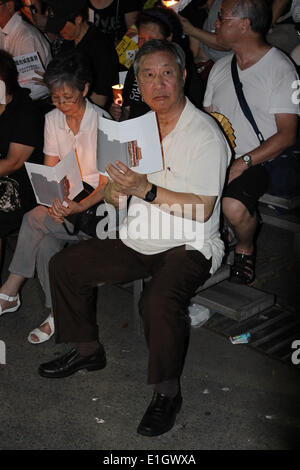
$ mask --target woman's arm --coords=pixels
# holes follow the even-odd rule
[[[8,154],[5,159],[0,160],[0,176],[7,176],[21,168],[23,166],[24,162],[28,160],[34,149],[34,147],[12,142],[9,146]]]

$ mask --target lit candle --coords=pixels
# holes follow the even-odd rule
[[[122,106],[123,100],[122,96],[123,86],[122,84],[119,84],[112,86],[113,92],[113,97],[114,103],[120,105],[118,106]]]
[[[177,6],[178,2],[178,0],[163,0],[163,3],[166,7],[171,8]]]

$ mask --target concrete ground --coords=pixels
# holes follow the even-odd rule
[[[190,346],[182,379],[183,405],[173,429],[167,434],[153,438],[139,436],[135,430],[151,398],[152,390],[146,384],[147,352],[143,336],[137,335],[132,314],[132,293],[119,287],[104,286],[99,291],[99,320],[101,327],[101,339],[107,351],[108,365],[103,371],[93,372],[81,371],[66,379],[45,379],[36,374],[39,364],[48,361],[67,350],[68,346],[56,345],[53,339],[41,345],[33,346],[27,342],[27,334],[44,319],[42,292],[37,279],[27,281],[22,290],[22,305],[18,312],[5,314],[0,320],[0,339],[6,344],[6,365],[0,366],[0,401],[1,405],[0,450],[20,449],[109,450],[175,450],[232,449],[279,450],[300,448],[300,369],[290,364],[284,364],[258,352],[245,345],[232,345],[226,337],[217,334],[204,327],[192,330]],[[259,238],[258,278],[256,285],[277,294],[279,301],[296,311],[299,297],[299,270],[291,249],[291,235],[280,229],[264,226]],[[1,276],[6,277],[6,265]]]

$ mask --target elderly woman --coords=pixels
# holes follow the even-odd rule
[[[102,191],[96,164],[97,126],[98,116],[111,117],[106,112],[86,99],[90,81],[90,71],[84,58],[76,54],[72,53],[58,56],[50,63],[45,73],[44,80],[50,90],[52,101],[56,108],[46,115],[44,138],[44,165],[54,166],[69,153],[73,147],[76,151],[83,181],[98,191]],[[10,274],[7,280],[0,289],[0,314],[16,311],[21,306],[18,292],[24,280],[33,277],[36,269],[40,282],[45,293],[45,307],[51,309],[51,298],[48,274],[48,264],[51,257],[63,248],[66,243],[89,238],[87,234],[79,231],[77,235],[71,235],[66,231],[65,226],[72,232],[72,224],[63,217],[83,210],[85,205],[69,201],[69,209],[63,209],[60,201],[56,200],[50,209],[40,205],[25,215],[22,223],[16,248],[9,270]],[[28,341],[34,344],[46,341],[54,334],[54,326],[53,317],[51,313],[46,320],[29,334]]]
[[[4,50],[0,50],[0,86],[2,97],[0,101],[0,177],[8,176],[15,181],[20,200],[20,207],[15,210],[9,211],[4,210],[0,202],[0,239],[11,232],[19,228],[25,212],[33,208],[36,204],[34,194],[23,162],[28,161],[38,163],[42,163],[43,129],[43,118],[39,111],[29,96],[30,90],[21,88],[18,83],[18,73],[12,56]],[[0,195],[2,198],[4,189],[0,188]]]

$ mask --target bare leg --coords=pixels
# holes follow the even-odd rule
[[[254,248],[253,244],[253,240],[257,225],[257,221],[256,214],[252,216],[244,205],[239,201],[235,199],[226,197],[223,200],[223,212],[227,219],[229,223],[233,228],[237,239],[236,253],[241,253],[249,255],[253,253]]]

